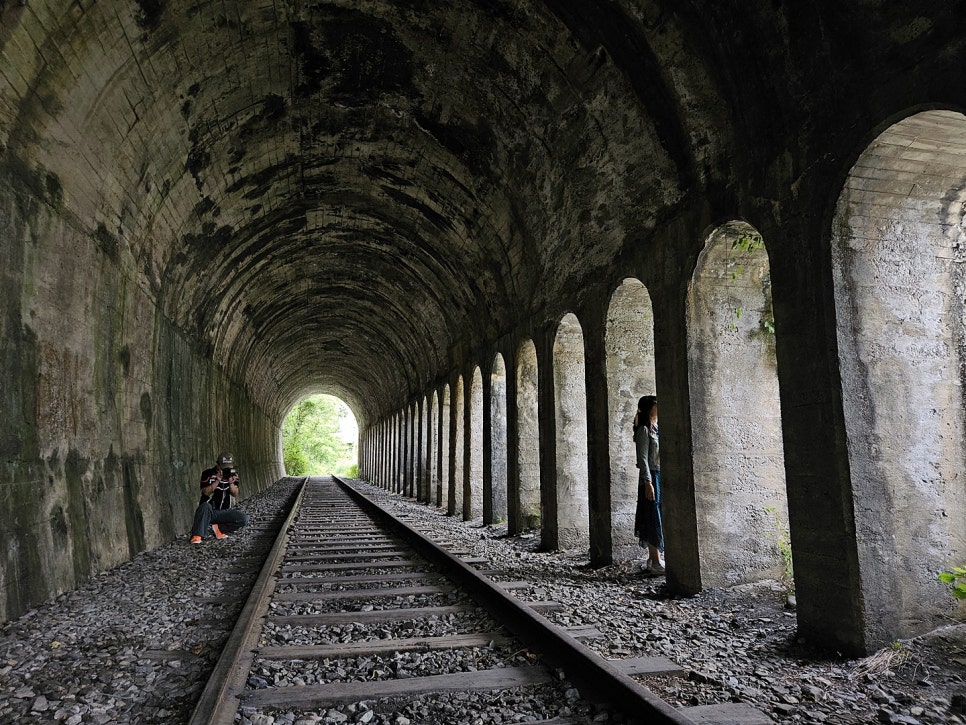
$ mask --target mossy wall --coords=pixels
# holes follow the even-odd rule
[[[141,285],[132,260],[119,251],[102,226],[91,229],[63,209],[58,179],[8,157],[0,168],[0,369],[3,383],[0,398],[0,620],[9,620],[53,595],[76,587],[98,573],[188,531],[195,503],[197,474],[223,449],[234,452],[243,476],[243,497],[267,486],[278,477],[275,425],[252,402],[246,391],[228,379],[204,353],[205,347],[182,333],[161,312],[150,292]]]

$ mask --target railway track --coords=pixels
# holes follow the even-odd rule
[[[522,602],[511,593],[523,582],[494,582],[479,568],[487,562],[465,558],[441,548],[345,483],[331,478],[310,478],[305,484],[271,552],[193,715],[191,724],[236,722],[240,712],[246,720],[268,722],[273,713],[302,713],[304,722],[426,723],[473,722],[464,708],[468,693],[482,693],[505,723],[508,710],[529,716],[537,704],[555,703],[553,720],[528,720],[558,724],[588,722],[605,712],[609,722],[758,724],[771,720],[739,708],[673,708],[633,679],[633,675],[682,671],[664,657],[607,661],[581,644],[579,639],[600,634],[592,631],[564,631],[539,613],[557,606],[552,602]],[[477,722],[494,722],[483,712]]]

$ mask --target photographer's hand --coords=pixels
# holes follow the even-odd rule
[[[213,493],[218,486],[221,480],[221,477],[217,475],[210,477],[207,487],[206,485],[202,490],[204,495],[209,496]]]

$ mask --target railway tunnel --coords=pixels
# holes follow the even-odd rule
[[[613,1],[304,2],[23,0],[0,4],[0,221],[3,393],[0,414],[0,618],[6,620],[186,531],[195,505],[197,474],[221,450],[233,450],[250,494],[281,477],[279,430],[286,412],[304,396],[321,391],[346,400],[360,423],[360,475],[384,487],[446,508],[455,516],[506,520],[511,531],[537,527],[547,548],[585,547],[596,564],[632,555],[636,481],[629,427],[637,397],[655,392],[661,400],[668,588],[681,594],[778,575],[791,555],[800,633],[838,652],[865,652],[963,613],[935,576],[965,559],[963,229],[966,175],[966,16],[960,3]]]

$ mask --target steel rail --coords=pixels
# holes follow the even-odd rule
[[[261,631],[261,624],[267,613],[268,604],[277,581],[275,574],[285,553],[290,529],[299,511],[301,503],[307,489],[306,477],[286,519],[280,528],[279,533],[253,586],[239,617],[189,721],[189,725],[232,725],[239,706],[238,697],[244,690],[254,658],[253,652]]]
[[[606,700],[629,716],[650,723],[672,723],[680,725],[695,725],[695,721],[688,717],[680,710],[670,705],[632,678],[621,672],[606,660],[504,590],[457,557],[447,551],[337,476],[332,477],[356,501],[391,526],[420,554],[438,566],[457,584],[472,596],[500,622],[506,625],[521,641],[542,654],[553,664],[560,667],[587,697],[597,700]]]

